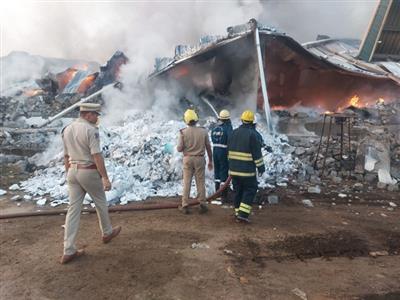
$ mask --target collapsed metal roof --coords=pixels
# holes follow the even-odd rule
[[[263,26],[252,18],[248,23],[228,28],[226,36],[206,37],[201,39],[199,44],[195,46],[177,46],[173,58],[156,58],[155,71],[150,75],[150,79],[173,81],[184,85],[183,91],[194,87],[195,93],[202,94],[205,90],[210,91],[215,95],[227,96],[232,101],[241,101],[250,97],[257,98],[257,108],[263,109],[263,98],[267,98],[271,106],[291,106],[295,104],[310,106],[318,106],[322,108],[335,109],[348,97],[361,92],[372,100],[383,96],[393,99],[400,95],[400,63],[394,62],[381,62],[367,63],[355,58],[358,52],[360,41],[352,39],[333,39],[329,38],[308,43],[302,45],[284,33],[278,31],[274,28]],[[246,77],[251,77],[256,84],[254,97],[249,93],[236,95],[238,90],[242,91],[252,84]],[[258,70],[259,60],[256,53],[260,44],[263,68],[265,75],[260,76]],[[263,79],[267,83],[268,97],[261,97],[260,88]],[[255,36],[259,36],[259,45]],[[256,78],[253,73],[259,74]]]
[[[400,63],[388,61],[376,61],[372,63],[368,63],[358,59],[356,57],[359,51],[360,41],[355,39],[326,39],[318,41],[306,43],[302,46],[319,58],[323,59],[344,70],[352,72],[376,77],[389,78],[400,84]]]
[[[323,61],[332,67],[339,68],[345,71],[353,72],[357,75],[363,75],[381,78],[389,78],[400,84],[400,63],[396,62],[381,62],[367,63],[357,59],[356,57],[359,51],[360,40],[352,39],[327,39],[301,44],[296,41],[285,33],[279,32],[274,28],[258,24],[259,32],[262,38],[271,35],[284,41],[294,49],[304,55],[312,54],[314,58]],[[200,39],[200,43],[195,46],[189,46],[177,45],[174,58],[156,58],[155,70],[150,76],[151,78],[162,74],[172,68],[194,58],[208,53],[252,34],[249,23],[227,28],[228,34],[225,36],[207,36]]]

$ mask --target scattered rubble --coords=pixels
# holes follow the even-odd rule
[[[46,198],[40,198],[36,200],[36,204],[40,206],[42,206],[46,204],[47,200]]]
[[[309,194],[334,193],[340,198],[351,198],[352,194],[376,188],[392,192],[399,190],[400,172],[400,137],[399,126],[400,104],[398,100],[386,103],[382,100],[378,104],[362,107],[353,105],[340,109],[353,116],[351,137],[345,134],[344,139],[351,140],[348,153],[338,158],[337,149],[340,145],[339,124],[333,124],[332,135],[329,142],[332,148],[327,148],[328,136],[319,137],[324,116],[318,109],[296,107],[298,111],[285,106],[272,113],[279,133],[268,134],[262,116],[258,116],[259,123],[258,128],[265,142],[263,153],[266,171],[259,180],[260,189],[273,189],[277,187],[287,187],[289,182],[302,186]],[[33,173],[33,178],[9,187],[9,191],[21,189],[27,193],[27,197],[50,197],[52,207],[68,202],[64,170],[62,163],[60,129],[72,120],[68,118],[54,122],[51,128],[31,128],[62,109],[79,100],[82,95],[91,94],[103,86],[116,80],[119,68],[129,60],[122,52],[118,52],[96,73],[71,66],[53,73],[41,74],[39,79],[16,86],[0,99],[1,115],[0,150],[5,153],[13,153],[14,156],[0,155],[0,163],[11,164],[22,172]],[[175,151],[178,130],[186,125],[175,116],[168,120],[159,120],[150,110],[136,112],[119,127],[101,128],[101,140],[109,174],[114,188],[106,194],[109,202],[125,204],[152,196],[175,196],[181,194],[181,155]],[[176,49],[175,62],[200,50],[182,47]],[[221,38],[206,37],[201,42],[203,49],[216,42],[222,42]],[[156,69],[160,72],[173,61],[160,59],[156,63]],[[214,189],[211,172],[207,172],[207,192],[212,193]],[[278,195],[270,195],[267,202],[274,205],[280,201]],[[210,130],[214,121],[210,116],[203,125]],[[329,190],[331,184],[343,186],[340,190]],[[324,167],[316,163],[317,158],[321,161],[325,159]],[[347,180],[354,180],[350,186],[346,184]],[[316,158],[319,147],[323,149]],[[218,97],[214,102],[223,103]],[[77,116],[73,111],[68,117]],[[102,101],[100,97],[96,101]]]
[[[399,184],[390,184],[387,186],[387,190],[391,192],[395,191],[399,191]]]
[[[20,195],[16,195],[10,198],[12,199],[9,200],[13,201],[17,201],[22,200],[22,197]]]
[[[125,121],[122,126],[109,128],[100,127],[101,140],[107,168],[113,187],[111,191],[107,192],[107,199],[112,203],[118,202],[122,204],[145,199],[150,196],[175,196],[181,194],[182,190],[181,180],[182,176],[181,163],[182,155],[175,150],[179,129],[185,127],[182,121],[168,120],[164,121],[157,119],[151,111],[137,111]],[[46,168],[36,170],[33,177],[21,183],[21,188],[27,193],[34,196],[43,196],[48,195],[52,198],[51,206],[68,202],[64,170],[62,162],[62,147],[60,139],[54,139],[52,144],[49,148],[53,150],[52,160],[46,163]],[[265,187],[269,184],[286,183],[289,179],[286,175],[301,172],[302,166],[301,162],[291,155],[292,151],[288,143],[287,137],[283,135],[269,136],[260,128],[268,147],[274,149],[272,153],[264,149],[263,153],[266,166],[266,171],[260,179],[260,186]],[[213,180],[213,173],[206,171],[206,187],[209,194],[214,191]],[[204,125],[209,128],[214,123],[213,119],[207,119]],[[38,154],[34,160],[38,161],[44,161]],[[195,191],[193,187],[191,196],[195,196]]]
[[[310,193],[319,194],[321,193],[321,190],[319,186],[313,186],[309,187],[307,191]]]
[[[375,251],[369,252],[369,254],[370,256],[375,258],[376,257],[381,256],[385,256],[389,255],[389,252],[385,250],[381,251]]]
[[[81,61],[55,60],[39,58],[44,61],[39,64],[39,68],[36,72],[24,74],[24,78],[6,78],[2,87],[0,101],[0,125],[9,128],[28,128],[37,126],[47,118],[55,114],[78,101],[82,97],[90,95],[99,90],[104,86],[113,82],[117,81],[120,67],[124,64],[128,62],[128,58],[121,52],[117,51],[104,66],[100,66],[100,71],[96,71],[99,67],[97,63],[85,62]],[[4,58],[4,62],[10,64],[9,70],[13,70],[13,63],[16,55],[19,59],[37,62],[37,58],[25,57],[29,54],[14,53]],[[74,112],[69,114],[70,117],[75,115]],[[96,99],[101,101],[101,98]]]
[[[311,200],[307,199],[303,199],[302,202],[306,207],[314,207],[314,206]]]
[[[209,249],[210,247],[210,246],[204,243],[192,243],[191,248],[194,249]]]
[[[292,293],[299,297],[300,299],[304,300],[308,300],[306,293],[298,288],[294,288],[292,291]]]
[[[14,191],[15,190],[19,190],[20,188],[18,184],[14,184],[10,186],[9,189],[9,190]]]
[[[269,195],[267,199],[268,199],[268,203],[271,204],[278,204],[279,200],[279,196],[277,195]]]

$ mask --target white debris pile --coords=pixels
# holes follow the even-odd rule
[[[267,129],[263,126],[258,126],[257,130],[262,134],[265,145],[263,152],[264,162],[266,170],[262,177],[259,180],[259,187],[262,188],[271,187],[275,185],[286,186],[286,184],[289,180],[289,175],[292,177],[300,174],[304,175],[305,171],[306,165],[294,155],[296,148],[290,145],[287,135],[279,134],[271,135],[267,134]]]
[[[112,190],[106,193],[109,202],[125,204],[131,201],[143,200],[151,196],[174,196],[182,194],[182,155],[176,151],[176,146],[180,129],[185,127],[183,121],[170,120],[166,121],[161,120],[150,111],[136,111],[122,125],[105,129],[100,126],[101,143],[108,173],[113,186]],[[62,150],[61,139],[55,139],[56,146],[50,145],[54,154],[53,159],[47,164],[46,168],[35,171],[34,177],[20,183],[21,189],[33,196],[40,196],[49,195],[52,199],[54,204],[68,203],[67,188],[63,163],[60,154]],[[287,174],[293,174],[300,165],[300,162],[292,157],[292,150],[288,144],[285,136],[281,135],[272,137],[263,134],[264,140],[273,152],[263,151],[266,165],[266,171],[259,186],[264,187],[279,178],[279,182],[287,180]],[[210,195],[214,192],[213,172],[206,171],[206,182],[207,194]],[[210,125],[212,120],[207,120],[206,126]],[[191,196],[195,196],[195,191],[193,187]],[[264,129],[259,128],[262,134]],[[58,147],[58,151],[53,150]]]

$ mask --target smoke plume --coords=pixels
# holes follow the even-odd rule
[[[248,1],[236,0],[215,2],[211,1],[180,1],[106,2],[91,1],[73,2],[27,2],[23,3],[2,1],[0,13],[2,38],[1,55],[3,56],[14,50],[20,50],[45,56],[94,60],[102,64],[117,50],[122,50],[130,59],[130,63],[121,71],[121,79],[124,85],[123,92],[110,92],[106,94],[107,110],[118,119],[130,108],[144,108],[149,105],[148,96],[143,85],[145,79],[153,67],[155,57],[173,56],[175,44],[196,44],[201,36],[208,34],[218,35],[226,33],[226,27],[247,22],[251,18],[256,18],[262,23],[275,26],[301,41],[313,40],[318,33],[341,37],[351,37],[362,38],[376,4],[376,0],[372,1]],[[157,102],[168,103],[175,100],[173,88],[156,91]],[[5,74],[9,70],[1,70]]]

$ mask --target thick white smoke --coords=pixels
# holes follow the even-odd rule
[[[318,33],[341,37],[349,37],[362,38],[378,0],[316,1],[305,0],[265,1],[244,1],[238,0],[224,1],[79,1],[0,1],[1,42],[0,57],[16,50],[44,56],[91,60],[102,63],[117,49],[126,51],[137,43],[145,43],[147,56],[165,56],[173,51],[173,45],[180,43],[195,43],[202,34],[223,34],[227,26],[243,23],[254,17],[265,23],[276,26],[302,42],[313,40]]]
[[[201,36],[207,34],[225,34],[228,26],[245,23],[251,18],[255,18],[263,23],[273,25],[285,31],[301,41],[313,40],[318,33],[344,37],[362,37],[376,4],[376,0],[370,1],[247,1],[238,0],[234,1],[181,1],[105,2],[88,1],[76,2],[33,2],[1,1],[1,56],[15,50],[21,50],[44,56],[84,59],[103,63],[117,50],[123,50],[130,59],[130,64],[123,68],[121,76],[125,91],[109,93],[106,96],[110,120],[120,119],[128,112],[128,108],[142,108],[149,105],[148,97],[141,84],[153,67],[155,57],[172,56],[176,44],[196,44]],[[159,104],[174,101],[174,90],[166,89],[157,92]]]
[[[201,2],[170,3],[166,4],[140,5],[135,17],[135,23],[125,38],[125,46],[123,50],[130,59],[130,63],[122,68],[121,77],[123,85],[123,91],[112,91],[105,94],[107,115],[105,122],[114,123],[130,113],[130,109],[147,108],[155,100],[157,109],[160,113],[160,117],[167,117],[171,108],[177,100],[175,87],[171,86],[160,88],[151,94],[156,97],[151,99],[146,90],[146,83],[147,75],[153,70],[155,58],[165,56],[173,56],[175,45],[188,43],[197,44],[200,37],[207,34],[225,34],[228,26],[232,24],[246,23],[252,17],[258,17],[262,7],[258,1],[245,4],[233,1],[213,4]]]
[[[318,34],[327,35],[336,38],[351,38],[362,39],[366,31],[373,14],[378,3],[378,0],[352,0],[340,1],[310,0],[295,0],[275,1],[262,1],[263,8],[260,19],[268,24],[275,26],[300,42],[306,42],[315,40]]]

